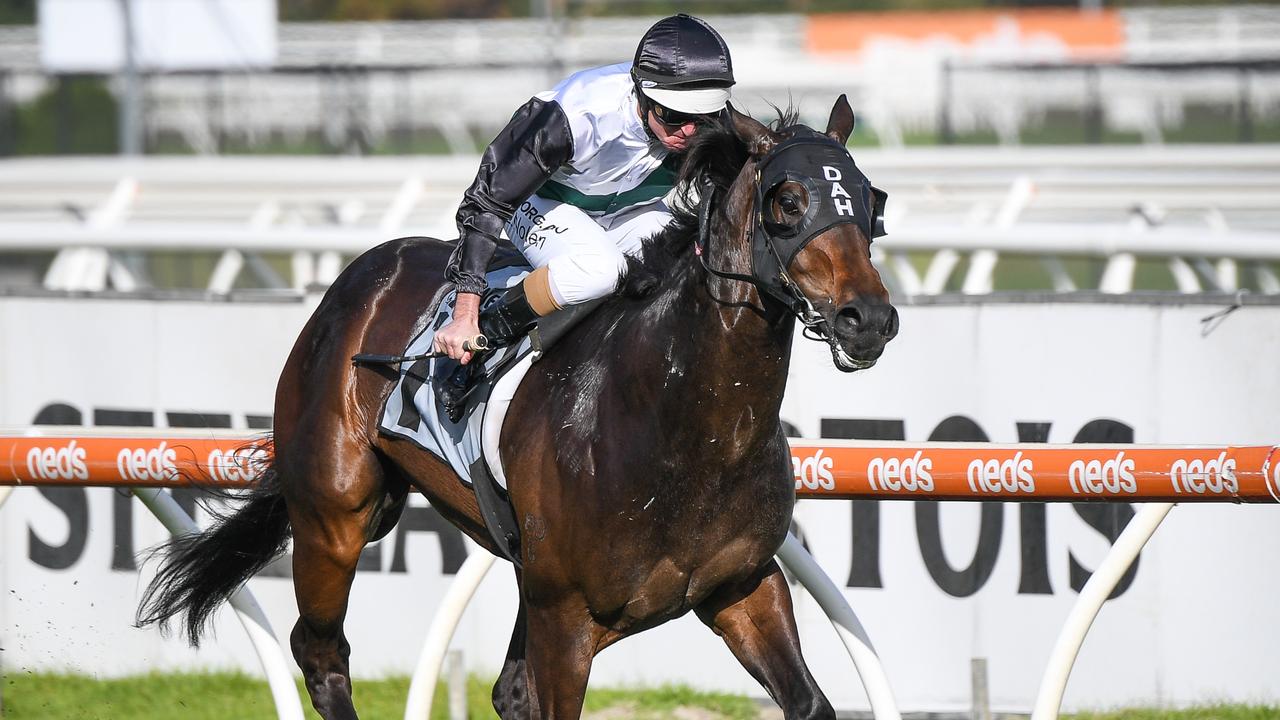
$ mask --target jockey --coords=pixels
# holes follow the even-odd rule
[[[729,51],[724,39],[703,20],[682,13],[657,22],[642,36],[633,61],[581,71],[525,103],[485,151],[475,180],[465,192],[457,217],[460,237],[445,272],[458,291],[454,318],[434,335],[434,349],[466,364],[473,358],[463,343],[482,333],[494,348],[512,343],[529,331],[539,318],[563,307],[605,296],[615,289],[629,255],[639,255],[641,240],[660,230],[672,217],[663,199],[675,183],[676,160],[703,121],[725,109],[734,81]],[[480,314],[480,298],[487,288],[485,274],[502,230],[535,269]]]

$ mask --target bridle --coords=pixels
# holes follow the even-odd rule
[[[780,302],[804,327],[803,334],[807,339],[825,341],[841,369],[860,369],[874,364],[850,357],[839,344],[828,322],[787,272],[790,262],[812,240],[836,225],[855,224],[868,239],[884,235],[882,213],[887,194],[871,185],[842,145],[829,137],[806,128],[807,133],[794,136],[775,145],[756,165],[751,231],[752,270],[750,275],[712,268],[708,262],[711,216],[715,202],[716,189],[708,180],[700,189],[698,238],[694,249],[707,273],[724,279],[751,283],[765,296]],[[774,222],[765,217],[765,201],[785,182],[798,182],[807,189],[809,201],[805,214],[794,227]],[[857,196],[852,196],[845,188],[845,182],[856,184]]]

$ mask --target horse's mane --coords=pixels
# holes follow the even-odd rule
[[[749,158],[746,146],[725,122],[716,121],[703,126],[692,139],[681,166],[676,185],[676,200],[672,206],[673,219],[662,230],[643,242],[641,258],[628,258],[628,265],[618,289],[618,295],[634,298],[648,295],[681,263],[685,263],[699,231],[698,198],[709,187],[722,196],[728,190]],[[785,109],[774,107],[777,117],[770,125],[773,130],[782,132],[798,123],[798,113],[792,106]]]

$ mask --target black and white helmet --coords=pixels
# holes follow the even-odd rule
[[[700,115],[719,112],[725,108],[734,80],[729,50],[723,38],[704,20],[685,14],[679,14],[659,20],[643,36],[636,51],[632,72],[639,92],[652,101],[681,113]]]

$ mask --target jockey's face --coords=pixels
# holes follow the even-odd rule
[[[650,109],[645,119],[654,135],[668,150],[675,152],[684,151],[688,146],[688,142],[697,132],[699,117],[674,114],[680,121],[666,122],[659,116],[660,110]]]

